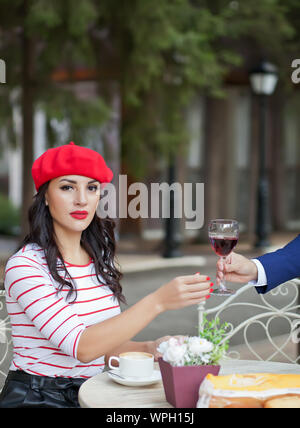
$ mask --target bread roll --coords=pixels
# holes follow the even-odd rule
[[[209,373],[200,386],[199,391],[199,399],[197,403],[197,408],[300,408],[300,374],[281,374],[259,373],[251,373],[249,374],[236,374],[220,376],[215,376]]]
[[[283,396],[279,397],[275,397],[266,401],[264,405],[264,408],[300,408],[300,395],[288,395],[290,394]]]
[[[263,408],[263,401],[255,398],[249,397],[220,397],[212,396],[210,401],[210,405],[209,408]]]

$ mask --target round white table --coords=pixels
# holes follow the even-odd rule
[[[79,391],[79,403],[82,408],[173,408],[173,406],[166,401],[163,385],[161,381],[155,384],[148,386],[132,387],[121,385],[116,383],[104,372],[91,378],[82,384]],[[300,365],[293,364],[248,360],[226,360],[221,363],[220,375],[251,373],[267,373],[290,374],[300,374]],[[156,362],[156,369],[159,367]]]

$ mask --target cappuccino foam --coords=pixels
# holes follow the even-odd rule
[[[126,359],[135,360],[143,360],[150,359],[153,357],[149,354],[136,352],[131,352],[133,353],[124,353],[119,356]]]

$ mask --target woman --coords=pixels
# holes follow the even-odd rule
[[[114,224],[111,220],[98,218],[96,211],[100,196],[100,187],[111,181],[113,174],[99,154],[89,149],[70,144],[47,151],[33,163],[32,173],[37,191],[34,202],[29,212],[30,231],[18,252],[9,259],[5,273],[5,283],[7,307],[11,319],[14,354],[9,373],[0,398],[0,407],[78,407],[77,394],[82,381],[104,370],[105,361],[110,355],[132,350],[156,353],[156,348],[164,338],[146,342],[132,342],[132,338],[162,312],[196,304],[207,298],[210,292],[210,279],[199,274],[178,277],[156,290],[122,313],[120,309],[120,302],[124,301],[120,284],[121,275],[114,263],[115,247]]]

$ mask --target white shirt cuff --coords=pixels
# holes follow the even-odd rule
[[[258,276],[257,281],[251,281],[247,284],[250,284],[256,287],[266,286],[267,284],[267,279],[264,267],[263,266],[259,260],[255,259],[250,259],[256,264],[258,271]]]

